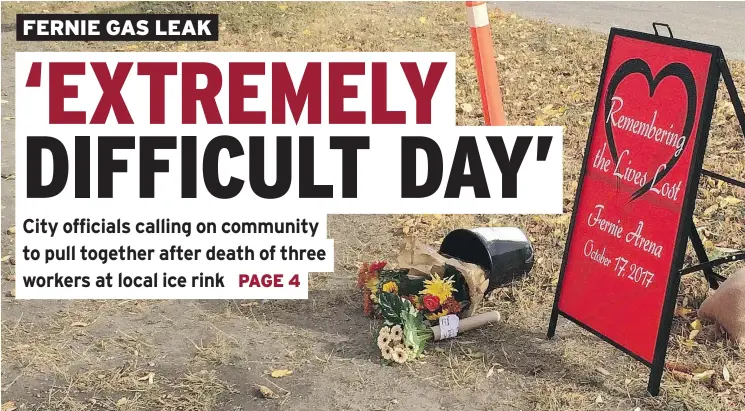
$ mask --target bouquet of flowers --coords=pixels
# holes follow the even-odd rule
[[[430,247],[408,239],[402,248],[398,260],[398,268],[388,268],[388,261],[378,261],[362,264],[358,273],[357,286],[362,292],[362,304],[365,315],[383,319],[383,325],[377,334],[377,344],[384,359],[398,363],[402,363],[420,356],[427,342],[457,335],[458,330],[464,331],[502,319],[497,311],[470,317],[482,299],[488,284],[484,270],[477,266],[440,255]]]
[[[434,321],[443,316],[450,314],[459,314],[470,306],[468,288],[464,278],[455,267],[446,264],[443,277],[436,273],[429,276],[411,275],[408,269],[383,269],[388,264],[384,261],[366,263],[359,269],[357,286],[363,291],[363,312],[369,316],[381,316],[380,293],[389,293],[404,298],[415,310],[420,311],[427,320]]]
[[[362,264],[358,272],[357,285],[362,292],[362,307],[366,315],[382,319],[384,323],[377,333],[377,344],[385,360],[401,363],[420,357],[427,342],[455,337],[460,332],[484,326],[489,323],[502,321],[500,313],[493,311],[472,315],[483,299],[489,284],[485,271],[480,266],[443,255],[428,245],[420,243],[409,236],[401,247],[395,268],[388,268],[388,261],[378,261]]]

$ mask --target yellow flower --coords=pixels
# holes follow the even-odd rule
[[[449,310],[445,309],[440,312],[437,313],[425,314],[426,319],[432,321],[436,320],[440,317],[447,315],[448,315],[448,311]]]
[[[375,292],[377,289],[378,279],[374,277],[375,278],[370,279],[365,285],[365,287],[369,289],[370,291]]]
[[[382,290],[385,292],[394,293],[395,295],[398,291],[398,286],[395,282],[391,281],[389,281],[383,285]]]
[[[424,281],[425,288],[418,294],[425,295],[429,294],[437,297],[442,305],[448,298],[452,296],[452,292],[456,291],[453,285],[454,281],[450,278],[444,279],[440,278],[438,274],[433,274],[432,279]]]

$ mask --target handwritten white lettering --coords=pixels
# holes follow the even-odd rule
[[[605,152],[607,147],[607,143],[603,143],[603,147],[599,150],[597,152],[594,158],[593,163],[593,167],[602,170],[603,172],[607,172],[609,167],[611,163],[610,159],[605,157]]]
[[[674,154],[676,158],[681,155],[686,140],[686,136],[682,136],[674,132],[666,130],[655,125],[657,119],[658,111],[654,111],[651,122],[646,122],[630,117],[618,114],[624,106],[624,101],[621,97],[613,96],[612,101],[611,108],[605,123],[611,122],[612,126],[621,130],[628,131],[638,136],[659,142],[676,149]],[[671,123],[670,130],[675,126]]]
[[[610,265],[611,261],[608,257],[604,256],[606,251],[605,246],[602,250],[594,249],[594,240],[588,240],[585,244],[584,251],[584,255],[594,261],[607,267]]]
[[[631,167],[631,160],[627,160],[626,156],[630,154],[630,150],[624,150],[619,156],[618,161],[614,170],[613,175],[627,182],[632,183],[640,187],[646,184],[647,180],[647,172],[642,172]]]
[[[665,170],[666,166],[665,164],[661,164],[658,168],[652,181],[651,191],[659,195],[675,201],[677,201],[679,192],[680,192],[682,185],[682,181],[678,181],[676,184],[666,183],[662,184],[661,188],[654,187],[658,181],[658,177],[661,172]]]
[[[615,237],[620,239],[623,231],[623,227],[621,225],[619,220],[615,223],[605,219],[601,218],[601,214],[604,206],[598,203],[595,207],[597,214],[590,213],[588,220],[588,226],[593,227],[597,225],[599,230],[607,233]]]
[[[644,237],[643,237],[642,233],[644,224],[643,221],[639,221],[637,229],[633,232],[629,232],[626,236],[626,243],[633,243],[634,247],[636,247],[660,259],[663,248],[662,246]]]

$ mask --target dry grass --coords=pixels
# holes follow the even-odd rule
[[[545,342],[544,338],[569,220],[564,216],[330,216],[330,237],[336,239],[336,274],[313,276],[309,302],[178,303],[154,301],[74,302],[57,310],[48,303],[31,305],[4,298],[2,332],[3,394],[26,403],[29,409],[78,410],[203,410],[264,407],[302,409],[312,397],[319,408],[350,409],[417,409],[427,403],[448,408],[516,406],[538,410],[631,409],[658,410],[718,410],[745,406],[743,385],[722,381],[722,370],[725,365],[735,381],[745,376],[744,353],[708,324],[692,342],[688,338],[695,311],[706,295],[707,285],[697,274],[684,278],[678,306],[692,310],[676,317],[667,358],[697,371],[714,370],[716,375],[708,382],[679,381],[667,373],[660,398],[645,395],[647,369],[574,326],[561,331],[558,341]],[[529,278],[491,294],[484,309],[500,309],[507,317],[500,327],[482,329],[433,346],[423,362],[395,370],[373,363],[371,325],[358,314],[351,278],[360,261],[393,256],[401,236],[412,233],[433,245],[454,227],[483,226],[518,226],[527,232],[536,249],[537,263]],[[366,4],[300,3],[50,3],[3,3],[3,23],[10,23],[19,11],[136,13],[192,11],[220,13],[220,41],[216,43],[116,43],[114,48],[125,51],[451,51],[457,52],[457,122],[462,125],[482,125],[479,96],[461,4],[370,3]],[[496,11],[491,17],[509,123],[564,125],[565,211],[570,213],[605,47],[603,35],[524,19]],[[712,255],[724,248],[745,248],[743,204],[722,202],[723,197],[744,198],[742,190],[704,179],[696,206],[696,221]],[[719,93],[705,167],[744,180],[743,141],[722,86]],[[110,50],[111,44],[33,44],[35,50]],[[266,385],[282,397],[268,404],[257,398],[252,384]],[[296,370],[295,376],[280,380],[268,379],[264,372],[285,367]],[[745,90],[745,64],[730,62],[739,90]],[[3,42],[3,54],[31,46]],[[445,390],[449,399],[442,399],[436,390]]]

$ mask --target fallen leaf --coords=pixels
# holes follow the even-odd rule
[[[260,393],[264,398],[269,399],[276,399],[280,397],[270,389],[268,387],[261,385],[257,385],[257,387]]]
[[[678,307],[675,312],[675,316],[682,317],[684,317],[690,314],[693,310],[689,308],[685,307]]]
[[[13,411],[17,409],[15,401],[8,401],[4,403],[3,403],[0,409],[2,411]]]
[[[126,403],[127,405],[128,399],[125,397],[123,397],[116,402],[116,406],[119,407],[124,406]]]
[[[284,11],[286,11],[288,7],[287,5],[282,4],[277,6],[279,10]]]
[[[688,338],[690,340],[694,340],[697,335],[699,334],[700,330],[696,329],[695,329],[691,331]]]
[[[7,116],[7,117],[2,118],[7,121],[13,120],[16,117],[11,116]]]
[[[712,214],[717,211],[719,207],[718,204],[713,204],[713,205],[705,209],[703,213],[704,216],[708,216]]]
[[[695,330],[699,330],[699,331],[703,328],[701,323],[699,319],[697,319],[690,323],[690,325],[691,329]]]
[[[16,229],[15,226],[12,226],[8,228],[7,233],[11,235],[12,235],[16,233]]]
[[[693,380],[698,381],[703,381],[711,379],[711,377],[715,374],[714,370],[708,370],[703,372],[694,374],[693,376]]]
[[[598,404],[602,404],[604,402],[602,396],[600,395],[599,394],[596,398],[595,402]]]
[[[281,378],[292,374],[293,373],[291,370],[281,369],[279,370],[275,370],[271,372],[271,377],[276,378]]]
[[[70,326],[75,327],[84,327],[88,326],[88,324],[84,322],[74,322],[70,324],[72,325]]]
[[[723,368],[722,372],[724,380],[728,382],[730,382],[731,376],[729,371],[726,365],[724,365]]]
[[[486,375],[487,380],[489,378],[493,375],[494,371],[494,367],[492,366],[488,371]]]
[[[722,199],[722,203],[723,203],[726,205],[733,205],[741,203],[744,200],[734,197],[729,196]]]
[[[463,103],[461,106],[461,110],[462,109],[464,113],[469,114],[473,112],[473,107],[471,104],[467,103]]]
[[[610,376],[611,374],[611,373],[602,367],[597,367],[596,370],[597,371],[601,374],[605,376]]]
[[[8,255],[4,256],[3,255],[0,259],[0,262],[4,262],[8,260],[11,257]]]
[[[682,345],[686,347],[690,350],[691,348],[699,346],[697,345],[699,344],[692,340],[684,340],[682,343]]]
[[[419,17],[419,22],[422,24],[426,24],[427,22],[427,21],[426,17],[422,16],[423,17]]]

